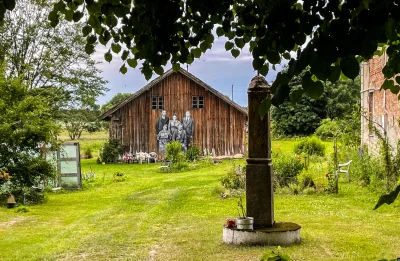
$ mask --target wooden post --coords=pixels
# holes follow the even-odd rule
[[[274,211],[273,188],[273,178],[271,154],[270,129],[270,119],[269,112],[262,120],[259,115],[258,110],[261,103],[269,94],[269,86],[263,76],[257,76],[252,79],[248,89],[248,148],[249,158],[247,159],[246,174],[246,200],[247,216],[254,218],[254,227],[272,227],[274,224]]]

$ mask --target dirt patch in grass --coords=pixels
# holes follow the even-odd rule
[[[0,230],[5,230],[16,224],[23,222],[26,218],[23,216],[18,216],[20,217],[16,217],[6,222],[1,222],[0,225]]]

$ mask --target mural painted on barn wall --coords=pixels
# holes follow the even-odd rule
[[[156,121],[157,147],[159,152],[165,153],[167,144],[172,141],[177,141],[181,143],[183,151],[186,151],[193,139],[194,133],[194,121],[189,110],[186,111],[184,116],[180,122],[178,119],[178,115],[174,112],[170,121],[166,110],[162,110],[160,117]]]

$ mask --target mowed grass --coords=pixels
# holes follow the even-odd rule
[[[277,150],[284,151],[282,152],[294,153],[294,147],[296,143],[300,139],[294,139],[290,140],[272,140],[272,151]],[[333,153],[333,142],[329,141],[323,141],[323,143],[325,146],[325,151],[327,155]]]
[[[259,260],[265,251],[276,249],[275,247],[235,247],[222,244],[222,226],[226,218],[237,216],[237,198],[222,199],[214,190],[220,183],[220,178],[230,170],[233,164],[244,164],[244,161],[225,161],[221,164],[208,166],[188,172],[176,173],[159,173],[159,164],[140,165],[136,164],[122,164],[96,165],[94,159],[82,161],[82,170],[87,173],[91,165],[96,174],[96,182],[88,184],[84,190],[61,194],[50,194],[47,203],[42,205],[30,206],[30,213],[20,213],[4,208],[0,208],[0,260],[181,260]],[[375,260],[400,257],[400,205],[399,201],[389,206],[385,205],[377,210],[372,210],[378,196],[352,183],[341,183],[339,195],[320,194],[312,195],[275,195],[275,220],[295,222],[301,225],[302,244],[282,248],[282,251],[290,255],[293,260]],[[125,173],[126,180],[122,182],[112,182],[113,174],[117,171]]]
[[[88,149],[89,149],[93,157],[98,157],[103,145],[107,140],[109,138],[109,134],[108,131],[104,131],[92,133],[89,133],[86,131],[83,132],[79,140],[71,140],[69,136],[68,135],[67,131],[62,131],[58,137],[58,139],[64,142],[79,142],[81,155],[85,155]]]

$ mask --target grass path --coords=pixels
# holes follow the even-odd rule
[[[82,191],[60,194],[50,194],[47,204],[31,206],[29,213],[16,213],[12,210],[0,207],[0,260],[183,260],[259,260],[264,251],[274,249],[273,247],[235,247],[227,246],[222,243],[222,228],[225,218],[236,216],[236,198],[222,199],[212,190],[219,184],[220,179],[231,167],[233,163],[226,161],[220,165],[207,167],[190,172],[176,173],[159,173],[157,164],[149,165],[96,165],[94,160],[84,160],[81,166],[85,172],[92,166],[97,175],[97,181]],[[302,225],[302,244],[283,248],[294,260],[375,260],[400,257],[400,202],[371,211],[378,197],[355,185],[343,183],[339,195],[276,195],[275,204],[276,211],[275,216],[277,221],[291,221]],[[125,173],[126,180],[122,182],[112,182],[112,174],[117,170]]]

